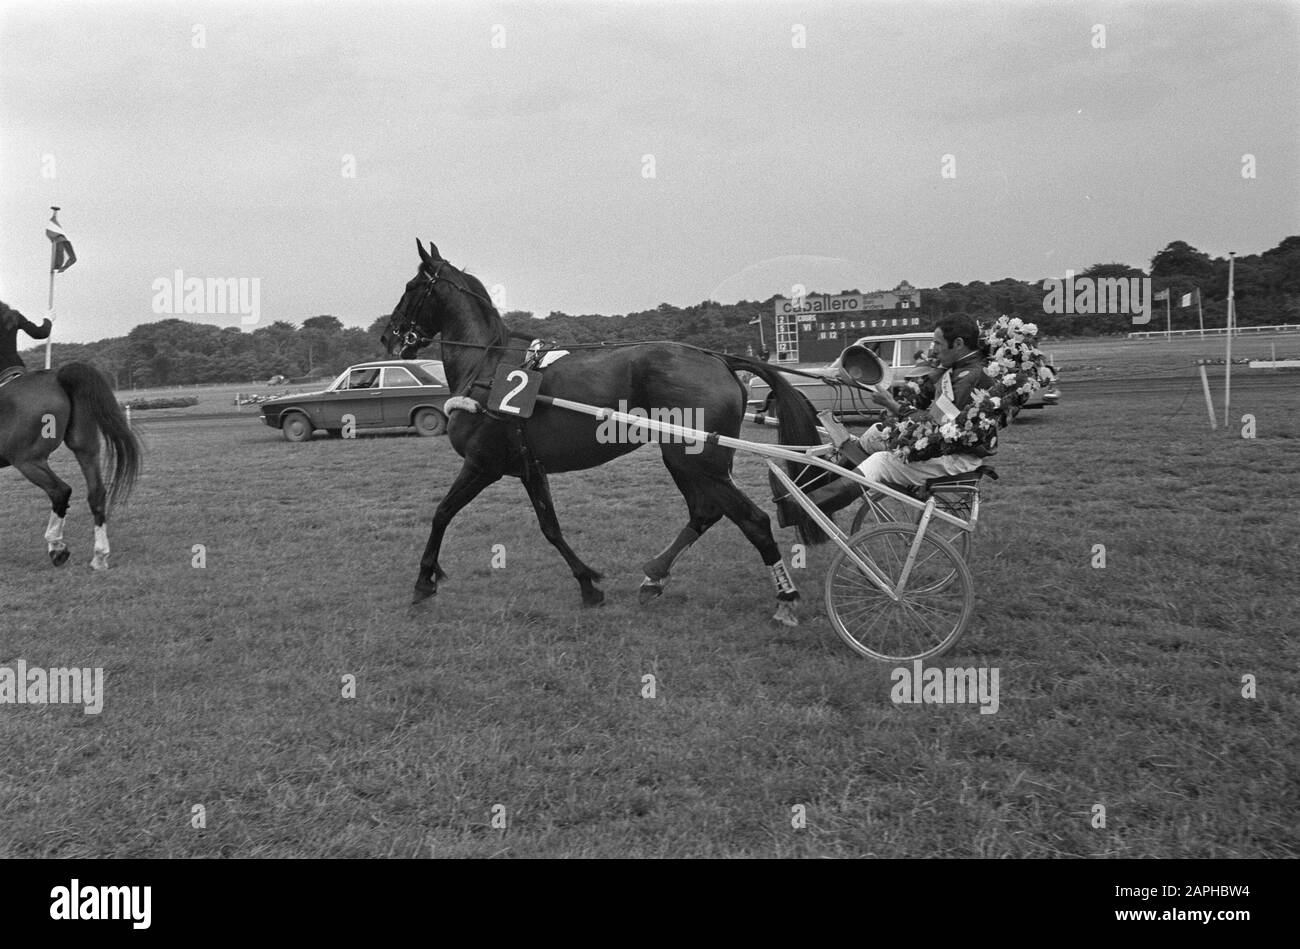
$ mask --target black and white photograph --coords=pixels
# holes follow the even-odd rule
[[[396,1],[0,2],[0,23],[0,856],[16,861],[95,861],[95,878],[65,873],[36,916],[150,928],[148,893],[114,888],[113,861],[348,860],[809,860],[1214,861],[1214,874],[1123,874],[1086,904],[1095,916],[1239,926],[1252,918],[1249,886],[1232,865],[1300,857],[1298,488],[1300,440],[1300,7],[1296,0],[1077,2]]]

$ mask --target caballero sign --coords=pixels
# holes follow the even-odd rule
[[[802,321],[815,319],[817,315],[838,313],[849,314],[857,314],[865,311],[865,296],[861,294],[843,294],[834,296],[809,296],[793,299],[789,299],[778,297],[775,302],[775,314],[779,317],[796,316]]]

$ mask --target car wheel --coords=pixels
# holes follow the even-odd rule
[[[418,435],[425,437],[430,437],[440,435],[446,431],[447,422],[446,415],[434,408],[422,408],[415,413],[412,422]]]
[[[304,442],[312,439],[313,427],[308,418],[302,412],[290,412],[281,421],[281,429],[286,440],[292,442]]]

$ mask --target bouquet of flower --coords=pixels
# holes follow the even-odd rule
[[[1035,324],[1003,316],[981,332],[989,358],[985,372],[994,382],[989,388],[974,390],[970,404],[952,419],[940,423],[931,418],[902,418],[885,427],[886,446],[908,462],[927,460],[945,454],[964,453],[986,456],[996,451],[997,433],[1016,415],[1032,393],[1055,380],[1055,373],[1036,344],[1038,329]],[[920,393],[920,384],[910,380],[907,384],[913,398]]]

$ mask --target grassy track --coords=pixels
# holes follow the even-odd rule
[[[1300,471],[1300,401],[1294,387],[1234,408],[1257,415],[1257,440],[1209,433],[1200,403],[1156,396],[1139,404],[1094,392],[1016,424],[997,459],[1004,479],[987,490],[972,568],[978,588],[977,618],[964,641],[938,664],[1000,668],[1001,708],[892,705],[890,668],[851,654],[821,615],[821,579],[830,551],[817,549],[797,576],[805,594],[804,625],[794,631],[770,626],[771,585],[757,555],[725,521],[688,552],[664,598],[645,611],[635,604],[641,564],[685,522],[684,507],[652,448],[596,471],[553,478],[558,513],[575,550],[609,575],[605,609],[582,611],[576,584],[543,538],[517,481],[493,486],[452,525],[442,562],[451,574],[431,611],[413,616],[405,605],[434,504],[460,465],[445,439],[382,437],[288,445],[251,418],[139,424],[149,450],[139,491],[112,523],[113,569],[92,574],[84,486],[67,451],[54,456],[76,492],[67,534],[75,558],[61,571],[47,566],[41,534],[49,507],[40,492],[9,470],[0,474],[0,664],[104,666],[105,710],[0,705],[0,856],[802,856],[1297,856],[1297,794],[1297,539],[1294,498]],[[770,511],[761,461],[739,456],[736,479]],[[1244,674],[1258,677],[1258,698],[1240,697]],[[357,698],[340,697],[342,675],[357,676]],[[1106,569],[1090,567],[1094,544],[1106,545]],[[790,826],[794,804],[806,805],[807,827]],[[192,805],[206,806],[206,828],[191,827]],[[506,830],[491,827],[493,805],[505,805]],[[656,675],[657,698],[641,697],[644,675]],[[206,545],[206,568],[191,567],[194,544]],[[505,545],[506,568],[490,567],[494,544]],[[1106,806],[1105,829],[1090,826],[1093,805]]]

